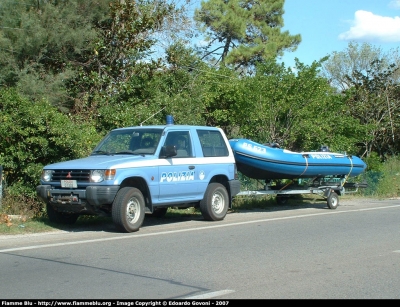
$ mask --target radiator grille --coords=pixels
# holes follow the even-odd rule
[[[53,174],[52,175],[52,181],[58,181],[67,179],[70,180],[75,180],[78,182],[89,182],[90,174],[90,170],[54,170]]]

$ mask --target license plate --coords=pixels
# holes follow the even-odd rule
[[[61,180],[61,187],[66,188],[77,188],[77,181],[75,180]]]

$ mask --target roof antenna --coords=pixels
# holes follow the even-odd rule
[[[142,122],[141,121],[140,126],[142,126],[142,124],[148,120],[153,117],[160,112],[166,108],[166,107],[165,105],[162,109],[155,113],[153,115],[146,119]]]

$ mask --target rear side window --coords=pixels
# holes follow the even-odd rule
[[[229,154],[227,147],[222,135],[221,135],[220,131],[212,130],[197,130],[198,136],[201,144],[204,157],[215,157],[228,156]]]

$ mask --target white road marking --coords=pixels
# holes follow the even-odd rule
[[[218,228],[258,223],[263,222],[268,222],[280,220],[284,220],[316,216],[335,214],[340,214],[352,212],[356,212],[376,210],[398,207],[400,207],[400,205],[392,205],[390,206],[380,207],[349,210],[343,211],[333,211],[300,215],[295,216],[272,218],[268,218],[264,219],[241,222],[236,222],[227,224],[217,225],[211,225],[202,227],[198,227],[186,229],[175,230],[156,232],[157,233],[142,234],[134,233],[123,236],[96,239],[75,241],[68,242],[37,245],[4,249],[0,249],[0,253],[3,253],[19,251],[35,249],[61,246],[82,244],[102,242],[109,241],[129,239],[147,237],[151,236],[166,235],[176,233]]]
[[[234,290],[219,290],[221,291],[216,291],[207,293],[200,295],[192,296],[184,298],[185,299],[208,299],[216,297],[227,294],[235,292]]]

